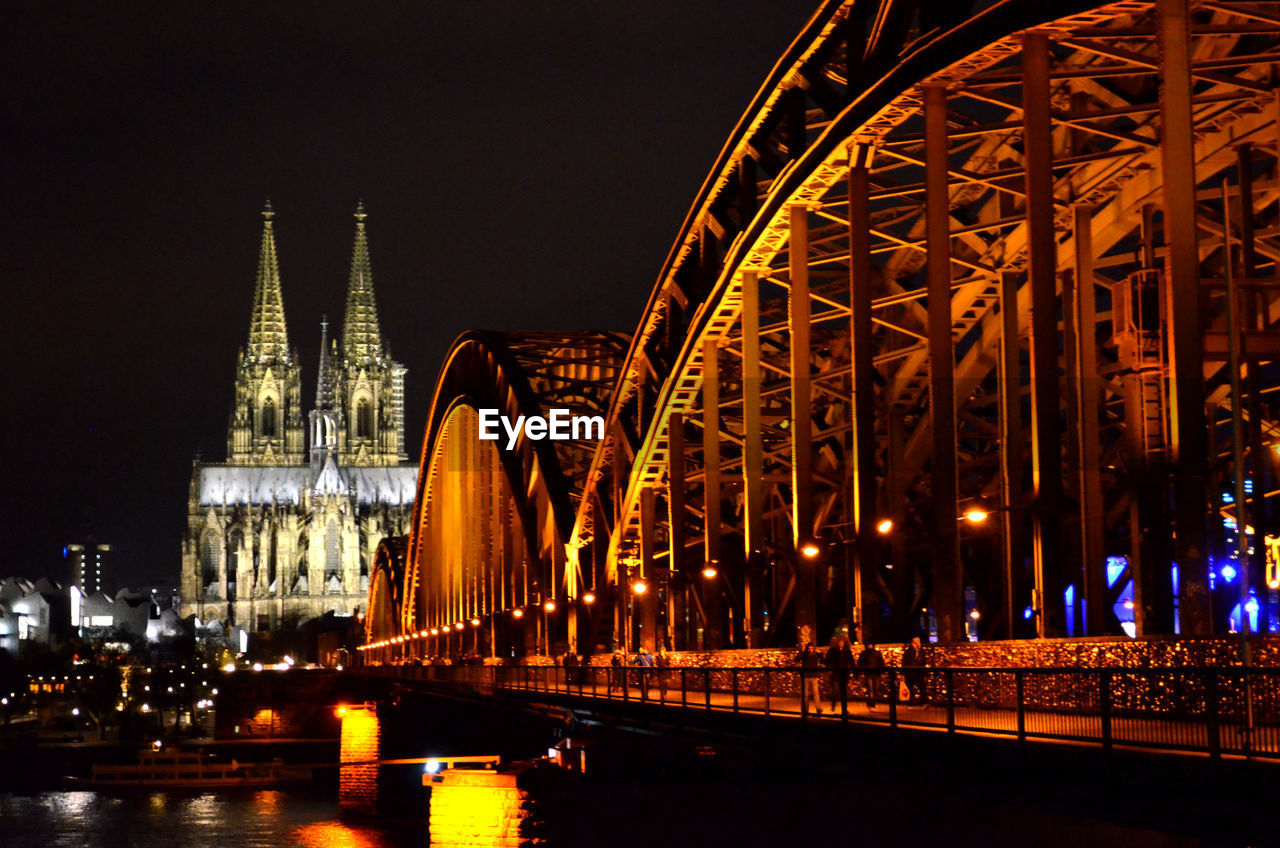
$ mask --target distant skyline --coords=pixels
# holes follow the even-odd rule
[[[199,10],[167,4],[130,4],[128,12],[91,5],[14,4],[0,39],[4,220],[1,238],[9,315],[3,343],[9,368],[0,463],[7,475],[0,575],[58,576],[63,545],[90,535],[114,546],[122,586],[152,575],[176,578],[192,459],[223,460],[236,353],[247,341],[263,203],[273,203],[289,338],[300,354],[307,408],[313,398],[322,314],[339,333],[358,201],[365,202],[378,309],[391,354],[407,365],[407,443],[415,460],[441,354],[467,329],[610,329],[630,332],[697,189],[756,89],[818,3],[742,2],[218,5]]]

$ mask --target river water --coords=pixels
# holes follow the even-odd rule
[[[212,848],[218,846],[332,848],[390,848],[427,845],[426,824],[420,819],[368,822],[343,821],[332,791],[271,790],[210,793],[180,793],[161,791],[114,796],[88,791],[55,791],[29,795],[0,793],[0,844],[6,848]]]
[[[991,798],[984,801],[933,790],[883,795],[867,787],[812,781],[741,781],[726,783],[678,780],[632,785],[583,785],[570,801],[535,802],[535,813],[547,821],[543,835],[549,848],[644,846],[651,848],[851,844],[873,846],[961,845],[1051,848],[1058,846],[1123,846],[1127,848],[1198,848],[1265,844],[1254,840],[1207,838],[1169,832],[1166,828],[1101,821],[1081,811],[1028,807]],[[211,848],[222,846],[301,846],[305,848],[424,848],[431,843],[423,809],[405,803],[401,818],[355,819],[341,817],[333,790],[316,789],[209,793],[148,792],[119,797],[87,791],[59,791],[0,794],[0,846],[7,848]]]

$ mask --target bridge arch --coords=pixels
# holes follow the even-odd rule
[[[508,608],[476,591],[420,590],[451,524],[430,530],[442,461],[485,405],[516,414],[545,409],[548,387],[578,391],[606,418],[605,439],[594,445],[523,444],[472,458],[492,478],[539,587],[514,604],[598,596],[581,649],[607,644],[716,648],[790,644],[847,627],[869,638],[1092,635],[1226,630],[1234,600],[1210,585],[1208,552],[1225,559],[1238,517],[1208,481],[1254,487],[1250,508],[1271,528],[1277,475],[1268,449],[1280,430],[1265,396],[1280,363],[1280,298],[1276,294],[1280,113],[1272,67],[1280,26],[1266,4],[1127,0],[1112,2],[827,0],[780,58],[730,136],[687,215],[632,337],[591,336],[606,365],[581,381],[537,382],[566,336],[470,333],[456,343],[439,383],[425,441],[402,627]],[[1226,278],[1247,280],[1236,304],[1245,330],[1228,334]],[[1229,457],[1233,414],[1248,444]],[[1248,577],[1258,600],[1270,591],[1259,566]],[[441,598],[455,598],[446,615],[427,612]],[[983,529],[965,515],[995,516]],[[1227,368],[1233,346],[1244,365]]]

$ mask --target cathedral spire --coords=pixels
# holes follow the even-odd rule
[[[289,352],[273,224],[274,213],[268,199],[262,213],[264,221],[257,278],[249,337],[248,358],[252,361],[259,361],[288,358]]]
[[[356,229],[343,330],[343,356],[347,364],[355,364],[371,360],[381,360],[383,356],[381,337],[374,296],[372,276],[365,227],[366,214],[363,202],[360,202],[355,213]]]
[[[330,411],[334,409],[334,383],[330,358],[330,345],[327,334],[328,323],[327,316],[323,316],[321,324],[322,335],[319,361],[315,409],[323,411]]]

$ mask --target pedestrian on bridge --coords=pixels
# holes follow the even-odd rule
[[[909,695],[908,701],[909,705],[925,704],[924,685],[924,673],[925,659],[920,636],[912,639],[910,645],[903,651],[902,660],[904,679]]]
[[[806,716],[811,708],[821,715],[820,672],[822,665],[822,659],[812,642],[808,642],[796,657],[795,662],[801,669],[801,675],[802,716]]]
[[[873,643],[868,643],[858,657],[857,663],[859,668],[864,670],[867,698],[866,702],[869,712],[875,709],[885,662],[883,655]]]
[[[633,663],[638,669],[639,684],[642,690],[644,697],[648,696],[651,681],[650,677],[655,664],[653,654],[649,652],[647,648],[640,647]]]
[[[624,661],[624,656],[621,650],[615,650],[612,655],[610,662],[611,667],[607,680],[607,696],[611,697],[615,683],[621,688],[625,688],[626,684]]]
[[[654,663],[658,680],[660,699],[665,700],[667,688],[666,669],[670,668],[671,664],[671,657],[666,648],[665,643],[660,643],[658,647],[658,651],[654,658]]]
[[[847,717],[848,713],[847,699],[849,678],[854,664],[854,656],[848,637],[841,633],[834,637],[824,659],[826,666],[831,669],[830,680],[832,689],[831,698],[831,710],[834,714],[837,694],[840,700],[842,717]]]

